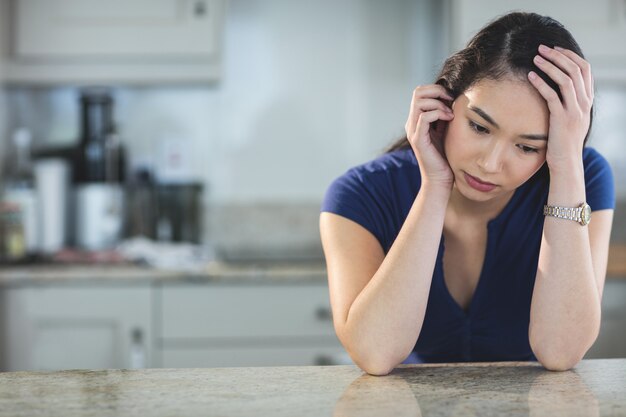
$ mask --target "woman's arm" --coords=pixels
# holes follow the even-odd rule
[[[548,370],[568,370],[579,362],[597,338],[600,328],[601,300],[606,271],[609,241],[613,214],[613,210],[603,210],[592,213],[592,222],[585,227],[573,221],[550,217],[545,217],[538,269],[532,299],[529,333],[531,347],[537,358]],[[577,206],[586,199],[582,167],[577,174],[563,177],[551,175],[550,191],[547,204],[571,207]]]
[[[529,333],[530,344],[537,358],[548,370],[566,370],[576,365],[595,341],[600,330],[601,299],[606,271],[610,233],[613,213],[611,209],[593,213],[591,224],[582,226],[573,221],[550,217],[545,218],[537,273],[531,305]],[[593,81],[589,64],[573,52],[565,50],[540,47],[539,51],[544,59],[536,59],[535,63],[558,84],[562,95],[562,101],[544,81],[530,73],[529,80],[546,100],[550,113],[550,129],[546,160],[550,171],[549,205],[576,207],[586,200],[584,170],[582,159],[582,150],[584,139],[590,124],[590,113],[593,100]]]
[[[386,375],[410,354],[419,336],[424,317],[444,220],[449,191],[444,189],[422,190],[418,195],[394,243],[385,257],[377,238],[361,226],[343,217],[330,213],[322,213],[320,220],[321,237],[327,264],[330,295],[334,325],[338,337],[356,364],[366,372],[375,375]]]
[[[447,162],[437,149],[443,125],[431,130],[431,124],[439,120],[446,122],[454,117],[452,112],[439,98],[453,100],[440,85],[417,87],[413,95],[409,117],[405,127],[409,141],[417,158],[421,175],[421,188],[398,235],[386,256],[377,239],[363,227],[343,217],[329,213],[321,213],[320,230],[327,265],[333,320],[338,337],[356,364],[370,374],[385,375],[409,355],[419,336],[424,317],[447,206],[453,182],[453,175]]]

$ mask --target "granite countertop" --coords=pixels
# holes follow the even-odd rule
[[[514,362],[408,365],[401,365],[386,377],[368,376],[355,366],[183,369],[116,370],[83,370],[48,372],[22,372],[0,373],[0,416],[176,416],[421,416],[484,416],[491,415],[514,416],[611,416],[626,415],[626,359],[582,360],[573,370],[562,372],[548,372],[536,362]]]

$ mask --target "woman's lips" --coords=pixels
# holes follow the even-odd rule
[[[492,190],[498,186],[491,183],[481,181],[480,179],[472,176],[464,172],[465,181],[466,181],[468,185],[477,190],[483,192],[488,192]]]

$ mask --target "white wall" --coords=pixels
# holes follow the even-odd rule
[[[133,159],[149,162],[164,137],[177,138],[188,143],[191,150],[193,174],[209,185],[208,201],[215,203],[286,202],[320,201],[330,181],[351,166],[376,156],[388,143],[402,134],[413,87],[420,83],[431,82],[443,49],[438,34],[445,30],[434,16],[438,7],[435,1],[322,0],[313,2],[285,0],[231,0],[228,7],[225,36],[223,78],[217,85],[179,88],[122,88],[115,90],[116,117]],[[36,90],[23,88],[10,90],[12,126],[25,125],[34,129],[40,142],[65,143],[74,141],[78,135],[78,115],[77,92],[73,89]]]

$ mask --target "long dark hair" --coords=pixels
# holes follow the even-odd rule
[[[549,47],[559,46],[572,51],[584,58],[581,48],[567,29],[555,19],[534,13],[514,12],[502,16],[490,22],[471,39],[466,47],[447,58],[435,82],[446,88],[449,94],[455,98],[483,79],[500,80],[511,76],[526,80],[528,72],[534,71],[562,98],[558,85],[533,63],[533,57],[538,54],[538,48],[541,43]],[[385,153],[411,147],[406,135],[389,146]],[[588,139],[593,118],[593,108],[592,106],[590,125],[585,137],[584,144]]]

